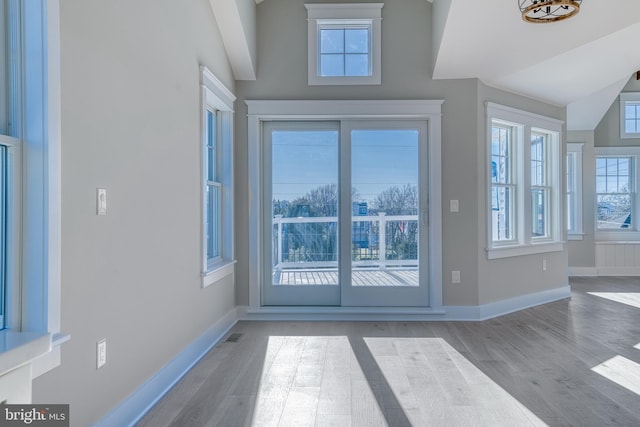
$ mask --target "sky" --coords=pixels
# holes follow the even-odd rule
[[[272,185],[273,198],[277,200],[292,200],[305,194],[310,190],[326,184],[338,184],[338,154],[339,134],[338,130],[277,130],[272,132]],[[399,130],[352,130],[351,135],[352,161],[352,184],[361,198],[353,201],[372,201],[379,192],[392,186],[418,185],[418,130],[401,129]]]

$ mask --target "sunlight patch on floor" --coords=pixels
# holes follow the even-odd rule
[[[593,371],[599,374],[625,388],[639,395],[640,395],[640,364],[619,355],[618,355],[592,368]],[[636,347],[637,349],[640,345],[639,343]]]
[[[540,419],[477,368],[441,338],[355,338],[344,336],[271,336],[269,339],[252,420],[252,426],[337,426],[344,427],[354,425],[379,426],[410,425],[419,426],[439,425],[500,426],[547,426]]]
[[[352,418],[371,421],[375,425],[385,426],[384,417],[373,392],[351,348],[349,340],[346,336],[271,336],[269,339],[252,422],[252,426],[304,426],[325,425],[350,426]]]
[[[640,293],[622,292],[587,292],[588,294],[628,305],[638,308],[640,308]]]
[[[486,426],[545,426],[546,424],[459,353],[442,338],[364,338],[400,405],[404,410],[413,425],[463,425]]]

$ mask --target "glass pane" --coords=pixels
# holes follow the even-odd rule
[[[206,214],[207,234],[207,260],[212,260],[221,256],[221,214],[220,210],[221,202],[221,192],[220,187],[213,185],[208,185],[206,190],[207,210]]]
[[[566,195],[567,213],[567,230],[569,231],[573,231],[575,227],[574,222],[574,200],[573,193],[569,193]]]
[[[272,131],[272,285],[338,285],[338,236],[337,231],[338,195],[338,132],[333,130]]]
[[[7,50],[6,48],[7,44],[7,27],[5,19],[5,0],[0,0],[0,82],[0,134],[8,135],[7,125],[8,115],[8,77]]]
[[[356,53],[367,54],[369,51],[369,29],[345,29],[345,53]]]
[[[398,286],[418,287],[418,238],[419,234],[418,211],[419,206],[418,189],[418,148],[419,134],[418,130],[356,130],[351,132],[352,158],[352,211],[354,217],[352,223],[352,286]]]
[[[546,206],[548,205],[547,200],[547,191],[544,189],[534,189],[531,191],[532,199],[532,237],[547,237],[547,229]]]
[[[532,135],[531,146],[531,168],[532,172],[531,181],[532,185],[537,186],[546,185],[545,149],[545,138],[541,135]]]
[[[515,212],[514,207],[514,199],[515,193],[512,187],[500,186],[494,186],[492,190],[492,237],[495,242],[515,240],[515,234],[514,225],[515,227],[514,216]]]
[[[597,195],[597,227],[600,229],[623,229],[630,228],[632,223],[631,208],[631,195]]]
[[[492,161],[491,166],[492,182],[499,183],[510,183],[511,178],[510,163],[511,150],[510,143],[510,129],[499,127],[492,127]]]
[[[322,54],[320,59],[321,63],[320,76],[344,76],[344,55],[340,54]]]
[[[215,150],[216,124],[215,115],[212,111],[207,111],[207,135],[206,139],[207,143],[206,154],[206,161],[207,181],[216,181],[216,173]]]
[[[8,239],[7,235],[9,202],[8,201],[8,173],[7,146],[0,146],[0,329],[5,329],[5,315],[6,309],[5,305],[7,288],[7,249]]]
[[[365,54],[350,54],[345,56],[345,75],[350,76],[366,76],[370,75],[369,70],[369,55]]]
[[[320,54],[333,53],[344,53],[344,29],[320,29]]]

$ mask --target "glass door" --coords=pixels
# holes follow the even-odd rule
[[[322,122],[270,122],[264,124],[264,160],[266,175],[272,177],[265,184],[265,245],[269,245],[264,252],[270,256],[263,292],[264,305],[340,305],[338,257],[339,253],[338,234],[339,151],[339,124]]]
[[[426,123],[417,121],[398,122],[348,122],[343,128],[343,139],[347,142],[343,148],[343,157],[349,157],[348,165],[343,163],[345,176],[350,175],[350,229],[344,243],[349,245],[350,251],[343,262],[350,267],[343,277],[342,306],[428,306],[427,261],[428,234],[427,228],[421,219],[426,217],[427,181],[426,156]]]
[[[428,306],[428,236],[426,223],[428,183],[426,125],[424,121],[343,121],[333,122],[267,122],[263,124],[264,203],[263,238],[264,268],[263,305],[418,307]]]

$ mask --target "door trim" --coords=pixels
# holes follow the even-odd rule
[[[422,119],[427,121],[429,148],[429,205],[428,209],[429,253],[429,309],[438,310],[442,308],[442,229],[441,162],[441,114],[443,100],[337,101],[289,101],[247,100],[248,114],[248,148],[249,248],[248,252],[249,284],[249,306],[253,309],[261,308],[261,285],[263,274],[262,256],[263,220],[262,188],[263,182],[262,157],[262,123],[266,121],[279,120],[391,119]]]

